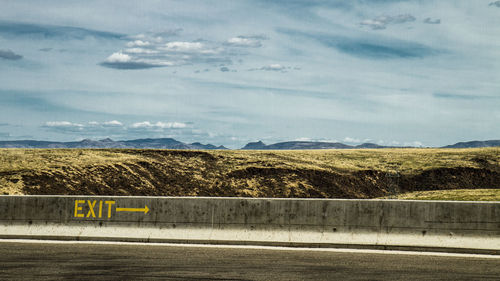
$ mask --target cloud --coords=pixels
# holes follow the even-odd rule
[[[262,47],[262,40],[269,40],[265,35],[242,35],[231,38],[223,42],[203,39],[191,40],[168,40],[162,35],[149,33],[135,35],[127,38],[132,40],[125,44],[125,48],[119,51],[113,53],[100,63],[101,66],[117,69],[142,69],[158,67],[208,64],[212,65],[223,64],[232,64],[233,60],[249,54],[248,49]],[[227,67],[220,70],[224,72]],[[228,69],[228,71],[236,71]]]
[[[135,40],[127,43],[127,46],[133,46],[133,48],[128,48],[111,54],[104,62],[100,63],[101,66],[117,69],[142,69],[159,67],[190,65],[202,63],[231,63],[224,50],[216,46],[215,47],[208,43],[183,41],[161,42],[156,42],[152,43],[148,41]]]
[[[128,42],[126,45],[126,46],[131,47],[141,47],[150,46],[151,44],[150,42],[146,41],[139,40],[135,40],[135,41]]]
[[[169,42],[165,44],[165,47],[159,49],[161,49],[166,51],[185,52],[200,51],[202,50],[204,46],[202,43],[198,42]]]
[[[416,20],[417,19],[413,16],[409,14],[399,14],[401,15],[393,16],[380,16],[376,18],[372,19],[368,19],[361,22],[360,25],[365,25],[370,27],[374,30],[377,30],[384,29],[390,24],[400,24],[408,22],[412,22]]]
[[[247,70],[250,71],[256,71],[260,70],[261,71],[273,71],[286,73],[287,72],[290,70],[300,70],[300,68],[298,67],[294,67],[286,66],[279,64],[268,64],[270,65],[263,66],[259,68],[252,68]]]
[[[122,135],[126,133],[128,129],[122,122],[115,120],[100,122],[93,121],[81,123],[75,123],[68,121],[51,121],[47,122],[43,125],[41,127],[47,130],[52,131],[57,133],[68,134],[72,133],[86,137],[95,136],[115,136]]]
[[[50,121],[45,123],[42,127],[51,130],[61,132],[97,133],[102,134],[110,133],[112,134],[130,132],[148,131],[151,132],[162,132],[168,129],[183,129],[189,127],[188,123],[178,122],[155,122],[146,121],[133,123],[130,125],[126,125],[117,120],[111,120],[102,122],[92,121],[84,123],[75,123],[68,121]]]
[[[497,1],[489,3],[489,6],[495,6],[500,8],[500,1]]]
[[[283,71],[287,69],[288,68],[284,66],[279,64],[271,64],[260,68],[261,70],[272,71]]]
[[[421,58],[437,54],[441,52],[440,50],[429,47],[419,43],[397,39],[380,37],[369,37],[369,36],[358,38],[343,36],[321,33],[315,33],[286,29],[278,29],[279,32],[295,37],[300,37],[317,40],[320,43],[329,48],[357,57],[372,59],[384,59],[407,58]]]
[[[221,67],[220,70],[222,72],[229,72],[230,71],[229,68],[228,68],[224,66],[225,67]]]
[[[6,21],[0,21],[0,34],[7,37],[38,37],[42,39],[76,39],[80,40],[89,37],[104,39],[121,39],[125,36],[123,34],[75,27],[67,26],[51,25],[35,24]]]
[[[46,122],[45,125],[47,127],[76,127],[80,128],[84,126],[83,125],[78,123],[74,123],[67,121],[48,121],[50,122]]]
[[[427,24],[440,24],[441,22],[441,20],[439,19],[434,19],[434,20],[430,18],[426,18],[423,22]]]
[[[179,35],[183,30],[182,28],[178,28],[174,29],[166,29],[161,31],[153,32],[149,32],[141,33],[133,35],[130,35],[126,37],[127,39],[136,40],[147,40],[155,42],[159,42],[163,40],[167,37],[174,37]]]
[[[133,69],[147,69],[151,68],[160,67],[160,65],[157,65],[140,62],[103,62],[99,65],[104,66],[109,68],[126,70]]]
[[[148,121],[144,121],[144,122],[133,123],[130,128],[137,129],[143,128],[150,129],[175,129],[186,128],[187,124],[186,123],[176,122],[160,122],[152,123]]]
[[[244,47],[257,48],[262,46],[262,40],[267,40],[268,38],[267,37],[262,35],[258,35],[248,36],[241,35],[239,36],[228,39],[225,43],[226,45],[240,47]]]
[[[107,121],[102,123],[103,126],[109,126],[114,127],[119,126],[123,126],[123,123],[120,122],[116,120],[111,120],[113,121]]]
[[[10,60],[19,60],[23,58],[23,56],[15,53],[13,51],[9,50],[0,50],[0,58]]]
[[[119,127],[125,129],[139,129],[143,128],[150,129],[179,129],[188,127],[188,123],[176,122],[163,122],[159,121],[155,123],[149,121],[137,122],[132,124],[128,126],[117,120],[112,120],[110,121],[99,122],[95,121],[90,121],[86,123],[75,123],[67,121],[50,121],[45,123],[42,127],[59,128],[77,128],[80,130],[99,127],[106,128],[115,127]]]
[[[83,124],[68,122],[70,121],[50,121],[45,123],[42,127],[55,131],[64,132],[79,132],[83,131],[85,126]]]
[[[308,137],[301,137],[294,139],[294,141],[312,141],[312,139]]]
[[[184,141],[197,141],[201,139],[205,139],[211,135],[204,130],[193,128],[194,122],[162,121],[146,121],[125,123],[118,120],[111,120],[109,121],[83,121],[79,122],[67,121],[51,121],[43,123],[39,127],[45,131],[73,138],[77,137],[86,138],[96,138],[129,139],[150,137],[155,138],[172,137]]]
[[[359,139],[349,137],[345,137],[343,140],[343,142],[352,143],[361,143],[361,140]]]
[[[122,52],[116,52],[118,53],[114,53],[107,58],[106,61],[106,62],[113,63],[124,63],[129,62],[131,61],[131,57],[129,55],[121,53]]]
[[[121,69],[144,69],[158,67],[171,66],[175,64],[169,61],[161,60],[150,60],[146,59],[134,58],[128,54],[120,52],[116,52],[109,56],[104,62],[100,63],[100,65],[105,66],[110,68]]]
[[[155,54],[159,53],[158,51],[144,48],[128,48],[123,51],[130,54]]]
[[[419,141],[414,141],[410,142],[405,142],[404,141],[403,146],[420,147],[423,147],[423,143]]]
[[[124,127],[124,124],[119,121],[115,120],[111,121],[100,122],[92,121],[85,123],[74,123],[67,121],[50,121],[45,123],[42,127],[48,127],[75,128],[82,129],[96,127]]]

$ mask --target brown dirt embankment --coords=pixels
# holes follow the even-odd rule
[[[500,148],[481,149],[399,149],[353,150],[283,151],[193,151],[171,150],[91,149],[0,149],[0,189],[0,194],[37,194],[175,196],[221,196],[331,198],[372,198],[386,196],[392,193],[429,190],[500,188]]]

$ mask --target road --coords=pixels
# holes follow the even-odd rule
[[[500,258],[488,258],[470,255],[448,255],[389,254],[379,251],[354,251],[293,249],[292,250],[251,247],[218,247],[155,245],[127,243],[68,243],[58,242],[50,243],[1,241],[0,246],[0,280],[173,280],[500,280]]]

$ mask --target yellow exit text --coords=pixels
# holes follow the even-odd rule
[[[104,201],[98,200],[100,201],[94,200],[75,200],[74,217],[78,217],[82,218],[85,217],[85,213],[83,211],[83,206],[87,205],[88,207],[88,211],[86,215],[87,218],[91,217],[94,218],[102,218],[103,209],[103,205],[107,205],[107,218],[111,218],[111,216],[112,206],[117,202],[113,201]],[[97,202],[99,202],[97,212],[97,217],[95,211]]]

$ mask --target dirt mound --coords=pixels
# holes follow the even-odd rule
[[[461,151],[439,150],[411,150],[305,151],[284,152],[278,151],[222,151],[144,150],[125,149],[118,150],[0,150],[0,162],[7,163],[0,167],[0,192],[6,194],[124,195],[155,196],[225,196],[299,198],[372,198],[412,191],[458,189],[500,188],[499,150],[467,150]]]
[[[420,190],[455,189],[464,188],[500,188],[500,173],[485,169],[461,168],[442,168],[425,171],[415,175],[403,175],[393,178],[389,173],[375,170],[367,170],[344,173],[323,170],[256,167],[248,167],[225,173],[219,171],[212,164],[213,158],[198,158],[204,161],[203,168],[196,171],[180,170],[162,161],[112,164],[81,167],[65,167],[60,171],[43,171],[21,175],[25,194],[71,194],[169,196],[227,196],[329,198],[372,198],[385,196],[392,192],[404,192]]]

